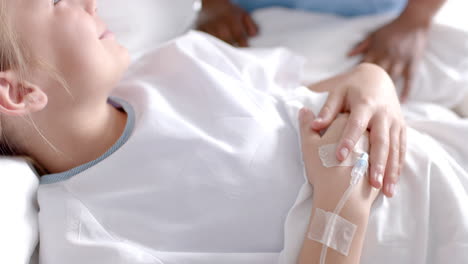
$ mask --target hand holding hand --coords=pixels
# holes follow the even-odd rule
[[[327,210],[332,211],[339,201],[350,184],[352,167],[344,167],[340,166],[327,168],[323,165],[319,155],[319,148],[322,146],[336,143],[341,137],[344,129],[349,118],[349,114],[339,114],[327,130],[322,136],[311,128],[312,123],[315,118],[314,114],[309,110],[303,107],[300,112],[299,117],[301,140],[303,158],[307,176],[309,181],[314,187],[314,199],[322,202],[322,206],[325,206]],[[369,210],[379,191],[372,188],[370,184],[365,180],[361,180],[357,185],[353,193],[350,198],[350,203],[356,207],[364,209],[363,211]]]
[[[393,83],[387,74],[379,66],[364,63],[348,72],[309,86],[311,90],[319,92],[329,92],[329,96],[318,116],[312,123],[312,128],[318,131],[329,127],[336,118],[339,113],[346,112],[351,113],[342,134],[336,153],[338,160],[342,161],[348,156],[362,135],[368,130],[370,134],[370,184],[376,188],[384,187],[383,191],[389,197],[393,196],[403,164],[406,150],[406,125],[400,107]]]

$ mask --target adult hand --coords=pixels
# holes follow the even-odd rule
[[[246,47],[248,46],[248,38],[258,35],[258,27],[248,12],[227,0],[203,0],[203,8],[199,17],[197,20],[196,25],[197,29],[205,32],[217,37],[222,40],[235,46]]]
[[[339,114],[324,134],[322,135],[318,132],[311,129],[310,125],[315,118],[314,114],[308,108],[302,108],[299,113],[299,118],[301,141],[303,159],[308,180],[314,187],[314,200],[318,198],[330,202],[331,207],[327,208],[320,208],[333,211],[346,190],[349,186],[349,178],[353,167],[343,167],[339,166],[333,167],[326,167],[323,165],[319,155],[319,148],[324,145],[336,143],[340,138],[349,118],[349,114]],[[357,186],[359,192],[355,192],[351,195],[350,200],[360,200],[357,204],[359,208],[370,208],[379,191],[371,187],[367,181],[361,180]],[[357,210],[357,208],[352,209]]]
[[[423,19],[419,19],[415,16],[403,15],[392,22],[384,26],[372,33],[349,52],[348,56],[355,56],[361,54],[363,55],[362,62],[374,63],[384,68],[395,82],[403,80],[403,89],[400,95],[400,100],[405,101],[409,94],[415,70],[421,58],[426,45],[429,23]]]
[[[350,71],[310,86],[311,90],[319,92],[329,92],[329,96],[318,116],[310,126],[317,131],[327,128],[336,118],[340,112],[351,112],[336,152],[338,160],[342,161],[348,156],[363,133],[368,129],[370,134],[370,184],[376,188],[384,187],[383,192],[389,197],[394,196],[395,186],[398,181],[403,163],[406,150],[406,128],[404,119],[402,115],[399,102],[392,81],[382,68],[372,64],[365,63],[359,65]]]

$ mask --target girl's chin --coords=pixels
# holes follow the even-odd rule
[[[125,51],[123,51],[125,58],[124,60],[126,61],[124,63],[125,67],[124,66],[125,70],[124,68],[125,72],[129,67],[131,62],[131,58],[128,51],[124,46],[123,49]]]
[[[128,69],[130,65],[131,61],[131,59],[128,50],[122,46],[122,48],[121,52],[118,56],[118,62],[116,62],[119,66],[119,75],[123,75]]]

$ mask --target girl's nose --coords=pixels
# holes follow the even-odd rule
[[[82,0],[83,4],[85,9],[90,15],[95,16],[97,12],[97,4],[96,0]]]

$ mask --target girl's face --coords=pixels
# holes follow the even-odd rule
[[[33,57],[53,67],[63,77],[70,89],[75,103],[84,102],[88,100],[107,98],[110,90],[120,78],[123,72],[128,66],[129,57],[126,49],[119,45],[107,28],[97,15],[96,11],[96,0],[7,0],[15,31]],[[37,71],[32,68],[32,82],[42,88],[49,98],[49,105],[55,99],[56,107],[60,107],[60,102],[64,97],[64,89],[56,89],[57,85],[46,71]]]

